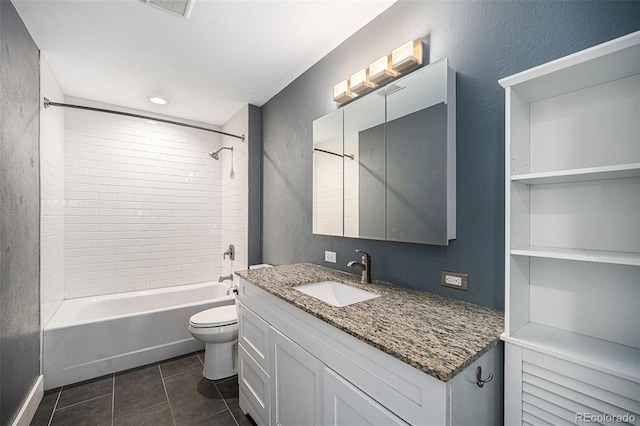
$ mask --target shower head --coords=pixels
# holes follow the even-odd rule
[[[210,152],[209,155],[209,156],[215,160],[219,160],[219,155],[220,151],[225,150],[223,149],[228,149],[232,151],[233,151],[233,147],[223,147],[214,152]]]

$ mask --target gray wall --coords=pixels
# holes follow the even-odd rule
[[[248,141],[249,145],[248,164],[248,265],[260,264],[262,257],[262,152],[261,121],[261,112],[260,108],[253,105],[249,105]]]
[[[358,258],[354,252],[356,248],[367,250],[373,257],[373,277],[405,286],[428,291],[503,310],[504,302],[504,97],[498,79],[640,29],[640,2],[452,2],[401,2],[393,6],[321,60],[262,107],[264,156],[263,192],[263,262],[279,264],[307,261],[346,270],[346,262]],[[331,96],[332,86],[409,39],[423,38],[427,44],[426,55],[432,62],[448,55],[451,68],[457,71],[457,239],[447,247],[353,239],[312,235],[312,121],[336,109]],[[439,286],[440,269],[469,273],[469,292],[464,292]],[[323,250],[337,251],[337,265],[324,263]]]
[[[0,7],[0,352],[0,425],[8,425],[14,419],[40,372],[39,303],[39,157],[38,153],[39,91],[39,52],[10,1],[0,0]]]

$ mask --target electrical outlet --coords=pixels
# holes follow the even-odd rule
[[[468,274],[459,273],[446,271],[441,271],[441,285],[447,287],[468,291]]]
[[[445,282],[448,284],[454,285],[459,287],[462,286],[462,278],[449,275],[445,275]]]
[[[335,263],[337,262],[336,257],[336,252],[329,251],[325,251],[325,260],[326,262]]]

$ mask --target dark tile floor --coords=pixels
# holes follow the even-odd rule
[[[95,426],[145,426],[219,425],[224,426],[248,426],[255,425],[249,417],[243,415],[239,407],[237,376],[216,381],[210,381],[202,376],[204,353],[198,352],[98,378],[52,390],[46,392],[31,423],[32,426],[86,425]]]

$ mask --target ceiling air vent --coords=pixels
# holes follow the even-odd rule
[[[175,15],[188,19],[193,5],[193,0],[145,0],[149,5],[153,6]]]

